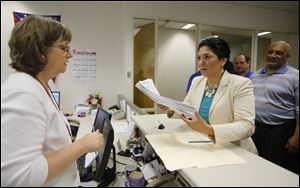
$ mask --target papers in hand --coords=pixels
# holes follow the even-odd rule
[[[179,114],[184,114],[186,117],[191,118],[194,116],[194,111],[195,111],[194,107],[184,103],[171,99],[161,96],[158,91],[154,84],[152,79],[145,79],[147,80],[140,81],[137,83],[136,83],[135,87],[136,87],[146,95],[154,101],[159,104],[161,104],[170,108]]]
[[[89,152],[91,153],[87,153],[85,156],[85,161],[84,168],[85,168],[89,167],[98,155],[98,152]]]

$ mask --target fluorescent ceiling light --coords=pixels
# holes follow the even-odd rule
[[[183,29],[188,29],[194,26],[196,24],[186,24],[186,25],[181,28]]]
[[[256,34],[259,36],[270,34],[272,32],[265,31],[267,32],[263,32]]]

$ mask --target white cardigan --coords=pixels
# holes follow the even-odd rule
[[[223,75],[209,111],[209,121],[214,131],[215,136],[213,141],[218,144],[233,142],[235,144],[251,152],[257,154],[257,150],[250,136],[254,133],[255,127],[254,123],[255,117],[255,107],[253,89],[252,83],[250,79],[231,74],[225,71]],[[203,76],[194,78],[189,92],[183,102],[194,106],[198,110],[201,103],[207,82],[207,78]]]
[[[71,143],[71,140],[66,126],[70,126],[62,113],[58,111],[40,83],[28,74],[19,72],[13,72],[1,87],[1,186],[16,186],[20,187],[27,186],[79,186],[80,182],[76,162],[72,164],[59,175],[48,183],[44,184],[48,175],[48,164],[46,159],[42,154],[48,152],[55,151]]]

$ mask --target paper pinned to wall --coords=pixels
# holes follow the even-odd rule
[[[229,150],[220,145],[217,145],[210,142],[206,142],[208,138],[200,133],[190,132],[188,133],[178,133],[166,134],[146,135],[146,137],[154,149],[157,154],[158,154],[168,170],[172,171],[185,168],[195,167],[202,168],[214,166],[229,165],[243,163],[247,162]],[[188,143],[191,141],[205,141],[202,143]]]
[[[96,64],[97,64],[96,59],[96,51],[84,50],[73,49],[73,57],[74,58],[70,59],[72,67],[72,77],[74,82],[96,82],[96,77],[97,73]]]

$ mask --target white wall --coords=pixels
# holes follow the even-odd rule
[[[9,54],[9,50],[7,45],[13,25],[12,11],[16,11],[40,14],[61,14],[63,22],[72,30],[73,34],[72,46],[76,48],[84,49],[88,48],[97,51],[97,82],[93,84],[81,84],[73,83],[70,70],[58,78],[57,84],[62,94],[62,109],[70,109],[75,102],[84,100],[90,92],[96,91],[100,91],[104,98],[104,105],[108,106],[117,102],[117,94],[121,93],[128,99],[133,99],[133,78],[126,76],[129,71],[132,75],[133,69],[133,17],[170,19],[177,21],[195,22],[201,24],[205,24],[237,28],[268,30],[280,32],[299,33],[299,13],[293,13],[256,8],[225,4],[217,2],[199,1],[178,1],[172,2],[168,1],[152,1],[140,2],[136,1],[98,2],[23,2],[6,2],[1,1],[1,84],[12,70],[8,65],[10,61]],[[184,88],[185,84],[177,87]]]
[[[63,23],[72,30],[73,38],[71,44],[71,48],[84,49],[89,49],[97,51],[97,80],[93,83],[75,83],[72,79],[71,65],[68,66],[66,73],[58,76],[57,81],[57,87],[61,92],[61,103],[62,109],[71,110],[74,103],[83,101],[87,98],[89,93],[99,91],[104,98],[104,106],[109,106],[117,103],[117,94],[123,93],[123,80],[125,79],[124,62],[124,55],[123,22],[122,18],[123,14],[120,4],[111,3],[83,2],[27,2],[1,2],[1,23],[5,26],[1,28],[1,83],[12,70],[8,65],[10,61],[9,56],[9,52],[7,44],[13,25],[13,18],[12,11],[17,11],[38,14],[61,14]]]
[[[185,91],[189,76],[195,72],[196,46],[195,31],[180,30],[168,29],[159,29],[158,40],[158,69],[156,81],[158,90],[159,90],[161,95],[176,100],[182,101],[187,93]]]

